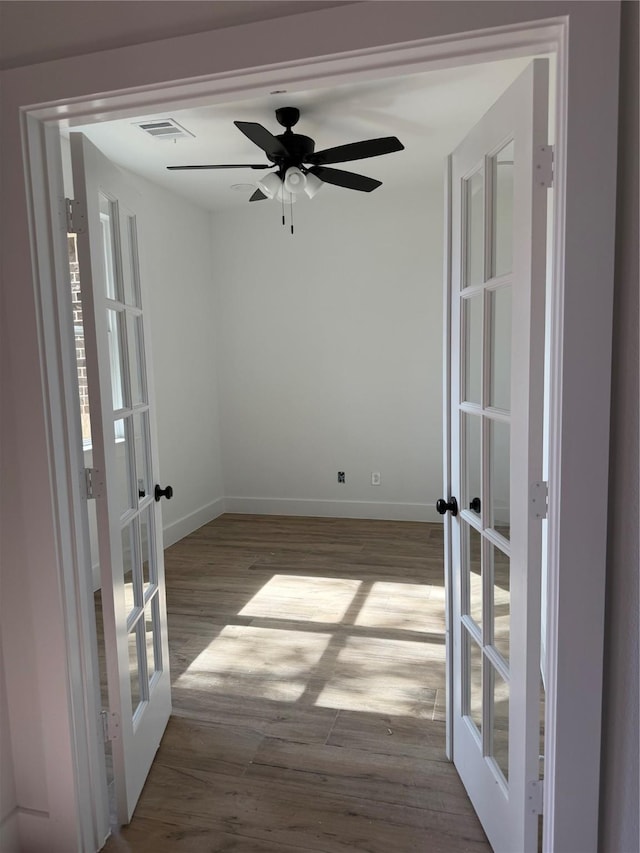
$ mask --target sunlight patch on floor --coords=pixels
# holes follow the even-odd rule
[[[274,575],[247,604],[238,615],[256,617],[318,622],[337,623],[341,622],[359,589],[361,582],[357,580],[338,578],[309,577],[286,575]]]
[[[334,666],[315,704],[320,706],[365,712],[407,716],[431,719],[433,712],[438,684],[444,682],[445,651],[443,644],[434,644],[363,637],[350,637],[338,655]]]
[[[432,719],[436,705],[437,691],[445,682],[444,616],[442,599],[430,585],[386,581],[362,582],[354,579],[278,574],[271,577],[237,615],[252,622],[248,625],[228,625],[204,648],[183,646],[182,655],[194,654],[184,672],[173,682],[176,686],[233,695],[291,702],[301,701],[321,707]]]
[[[357,626],[387,629],[394,629],[421,632],[428,632],[433,630],[434,617],[442,616],[442,602],[431,602],[431,587],[417,584],[384,582],[375,582],[360,610],[355,621]]]
[[[248,626],[227,626],[220,633],[193,661],[182,675],[177,678],[175,684],[182,688],[190,687],[278,701],[297,701],[305,691],[310,675],[318,665],[331,639],[331,635],[314,632],[263,628]]]

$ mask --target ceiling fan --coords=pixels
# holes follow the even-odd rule
[[[292,107],[282,107],[275,111],[277,121],[285,129],[284,133],[274,135],[259,123],[235,121],[236,127],[265,153],[270,162],[265,164],[235,164],[167,166],[168,170],[194,170],[247,168],[257,170],[277,168],[275,172],[271,172],[258,182],[258,188],[250,198],[251,202],[272,198],[292,203],[296,194],[304,191],[311,198],[326,183],[363,192],[370,192],[382,185],[380,181],[346,170],[329,168],[328,164],[342,163],[382,155],[405,149],[402,143],[394,136],[366,140],[343,145],[315,152],[315,141],[309,137],[292,131],[300,116],[299,109]]]

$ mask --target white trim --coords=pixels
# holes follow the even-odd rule
[[[189,534],[218,517],[225,512],[226,502],[224,497],[222,497],[178,519],[170,524],[163,526],[163,547],[166,549]]]
[[[290,39],[292,24],[280,20],[120,49],[4,73],[4,100],[9,117],[33,104],[46,105],[32,116],[56,122],[75,112],[83,117],[136,111],[187,91],[185,87],[166,86],[167,74],[183,80],[198,76],[191,97],[207,89],[212,102],[264,91],[272,81],[303,81],[307,87],[420,70],[548,50],[558,48],[558,123],[556,216],[553,367],[550,508],[550,622],[563,620],[562,636],[551,626],[547,648],[550,662],[547,721],[547,771],[544,850],[597,850],[600,700],[584,715],[586,699],[600,693],[605,563],[609,401],[616,143],[619,3],[574,3],[552,0],[544,4],[526,2],[493,4],[409,3],[401,4],[359,3],[308,15],[323,26],[313,41],[305,16],[294,20],[298,38]],[[54,236],[48,233],[49,219],[41,207],[35,211],[39,263],[33,265],[36,309],[50,323]],[[6,269],[26,285],[25,212],[13,175],[8,190]],[[74,536],[74,502],[52,488],[51,504],[57,529],[64,537]],[[63,380],[43,371],[42,411],[49,417],[65,407]],[[57,361],[65,347],[58,336],[49,337],[40,325],[37,332],[41,364]],[[74,598],[61,553],[51,556],[67,601]],[[58,463],[52,449],[59,434],[48,422],[49,484],[55,483]],[[237,68],[246,59],[246,44],[261,46],[262,69]],[[18,151],[16,120],[6,120],[4,134],[10,159]],[[121,93],[90,99],[85,81],[117,87]],[[586,493],[591,501],[590,523],[585,525],[581,507]],[[565,16],[558,27],[536,20],[541,15]],[[85,771],[77,770],[76,789],[90,784]],[[69,665],[74,666],[79,653],[67,639]],[[330,59],[318,59],[320,43],[335,51]],[[565,199],[571,201],[565,256]],[[29,143],[29,161],[35,161],[43,152]],[[270,65],[269,58],[310,56]],[[72,728],[76,742],[84,736],[76,718]],[[211,67],[225,69],[212,87]],[[567,154],[571,155],[571,174],[565,191]],[[412,42],[415,34],[434,36],[436,40]],[[371,47],[372,31],[387,44]],[[577,587],[586,610],[575,607]],[[340,54],[351,40],[360,49]],[[461,17],[467,16],[466,34],[460,37]],[[55,174],[54,164],[41,157],[41,163]],[[50,778],[48,790],[65,789]],[[47,756],[56,742],[47,737]],[[30,471],[23,453],[18,464]],[[75,498],[80,486],[71,479]],[[357,27],[366,15],[368,28]],[[64,831],[58,810],[56,826]],[[597,45],[598,64],[591,60]],[[584,126],[593,128],[585,138]]]
[[[484,161],[484,214],[485,268],[495,260],[491,247],[495,201],[492,197],[490,156],[511,139],[516,153],[513,169],[512,271],[510,339],[510,395],[508,472],[511,513],[511,532],[506,552],[510,559],[510,600],[509,661],[502,674],[508,687],[509,738],[507,787],[486,757],[491,754],[491,686],[485,674],[498,670],[486,645],[492,641],[486,632],[477,637],[483,663],[481,747],[468,719],[464,687],[469,677],[469,636],[460,568],[466,536],[458,519],[452,520],[454,565],[452,646],[455,654],[453,707],[456,745],[454,761],[493,848],[500,851],[537,851],[539,822],[528,801],[529,785],[539,779],[540,619],[541,522],[530,511],[530,484],[540,480],[542,470],[544,347],[545,332],[546,242],[547,191],[536,177],[536,150],[548,142],[549,82],[547,58],[534,59],[497,100],[452,153],[452,379],[451,384],[452,488],[465,508],[473,494],[465,494],[464,453],[459,453],[459,443],[465,444],[465,431],[459,415],[465,360],[464,302],[465,230],[469,195],[463,181]],[[490,497],[490,437],[497,412],[490,408],[490,360],[492,335],[488,296],[496,292],[490,281],[481,297],[484,314],[481,350],[483,382],[478,409],[482,416],[482,489],[482,517],[479,521],[482,550],[484,592],[492,581],[484,571],[491,542],[501,543],[498,534],[488,535]],[[483,626],[492,619],[483,593]]]
[[[101,92],[98,97],[69,97],[61,108],[60,101],[34,104],[30,112],[37,120],[59,122],[71,127],[88,123],[138,115],[143,111],[184,109],[264,94],[275,85],[282,87],[326,88],[346,82],[373,80],[424,71],[455,67],[481,62],[549,52],[555,49],[559,19],[552,14],[541,20],[534,13],[526,23],[516,15],[514,23],[492,26],[485,18],[477,31],[450,33],[442,15],[432,22],[433,36],[426,38],[406,38],[412,26],[402,26],[406,36],[398,41],[354,50],[347,50],[295,59],[216,73],[211,72],[211,53],[218,47],[229,47],[228,30],[174,38],[169,41],[175,50],[187,52],[192,66],[189,74],[184,68],[181,82],[149,84],[127,90],[123,88]],[[135,44],[135,58],[140,67],[153,66],[160,58],[160,68],[154,69],[163,82],[168,72],[166,61],[167,43]],[[268,32],[282,33],[282,19],[277,19],[243,27],[247,37],[269,39]],[[107,69],[129,50],[122,48],[82,57]],[[64,79],[73,66],[74,59],[65,59],[46,64]],[[383,9],[378,0],[371,0],[365,13],[371,15]],[[303,50],[304,28],[301,20],[297,53]],[[417,11],[403,2],[405,19]],[[385,21],[388,30],[401,19]],[[313,14],[305,15],[311,25]]]
[[[236,497],[225,498],[225,511],[231,513],[281,515],[315,517],[366,519],[430,522],[441,522],[442,518],[436,513],[435,504],[344,500],[291,499],[256,497]]]
[[[67,228],[61,167],[53,172],[50,165],[60,162],[60,138],[54,127],[45,127],[27,114],[22,121],[30,157],[28,174],[34,244],[40,283],[38,309],[43,353],[50,353],[44,360],[45,382],[58,393],[49,395],[47,408],[52,504],[56,508],[55,531],[66,633],[69,721],[73,729],[65,734],[70,737],[75,780],[85,780],[75,788],[75,840],[85,849],[103,842],[109,831],[109,823],[104,750],[95,746],[100,743],[97,709],[100,701],[96,632],[92,585],[84,568],[90,560],[88,521],[81,486],[84,468],[84,459],[78,397],[70,279],[67,249]],[[48,787],[51,793],[61,791],[61,767],[48,766]],[[54,849],[50,826],[37,820],[32,828],[43,833],[37,843]],[[61,809],[69,808],[61,794]],[[23,820],[21,811],[21,842]]]
[[[569,50],[582,39],[586,51],[588,23],[579,16],[563,29],[558,47],[556,122],[554,172],[553,282],[550,290],[551,346],[549,425],[548,598],[546,661],[544,828],[543,850],[582,853],[598,850],[598,834],[607,529],[614,246],[616,211],[618,84],[619,61],[602,66],[580,61],[578,49]],[[597,37],[599,56],[609,56],[613,45],[619,51],[619,4],[606,4],[611,16],[601,27]],[[589,101],[599,98],[599,127],[610,129],[606,135],[585,135],[577,109],[568,107],[586,96]],[[589,496],[589,524],[585,523],[583,507],[585,494]],[[585,247],[595,246],[606,235],[600,252],[589,252]],[[579,216],[580,209],[597,211],[597,217]],[[595,175],[587,177],[595,161],[600,165]],[[571,222],[572,232],[567,239],[567,222]],[[569,151],[572,169],[566,171]]]
[[[119,501],[120,470],[119,453],[112,441],[114,418],[126,417],[128,409],[115,408],[123,402],[128,403],[128,352],[126,346],[120,347],[125,401],[115,400],[111,381],[113,364],[110,356],[106,307],[119,302],[110,298],[104,282],[104,234],[100,219],[100,194],[114,200],[113,252],[116,271],[123,266],[123,245],[119,233],[125,223],[130,232],[127,259],[131,264],[134,284],[141,284],[139,307],[119,312],[118,323],[122,332],[127,312],[138,319],[144,312],[145,282],[138,282],[135,216],[139,194],[130,190],[130,181],[81,134],[73,133],[70,140],[75,200],[86,215],[86,226],[78,235],[77,246],[81,275],[86,359],[93,445],[92,465],[104,473],[104,487],[95,498],[97,539],[101,576],[104,645],[108,687],[108,711],[120,714],[119,733],[112,743],[115,817],[122,824],[129,823],[172,710],[164,582],[161,504],[147,494],[159,469],[153,415],[155,411],[149,337],[140,337],[138,351],[139,380],[147,401],[140,410],[148,413],[145,452],[147,498],[137,501],[136,467],[130,454],[125,454],[126,482],[134,484],[135,499],[130,519],[138,520],[144,515],[147,519],[150,584],[148,601],[153,601],[155,627],[153,644],[156,658],[159,653],[164,664],[157,667],[151,683],[147,675],[147,654],[139,654],[139,680],[142,685],[132,718],[129,638],[134,627],[144,615],[140,607],[130,623],[124,599],[123,572],[124,568],[122,507]],[[124,424],[129,445],[135,444],[133,419]],[[140,558],[140,545],[132,541],[128,543]],[[138,648],[143,644],[140,632],[136,631]]]
[[[443,279],[443,498],[448,501],[452,493],[451,440],[451,309],[452,287],[451,270],[452,262],[452,155],[446,158],[444,185],[444,256]],[[445,619],[446,673],[446,724],[445,749],[448,760],[453,760],[454,750],[453,702],[452,690],[454,667],[451,628],[453,624],[453,598],[452,594],[453,574],[452,541],[452,524],[450,512],[443,517],[444,538],[443,547],[445,575]]]

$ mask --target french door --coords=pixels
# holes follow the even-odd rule
[[[450,429],[451,491],[439,508],[451,515],[452,757],[494,850],[498,853],[528,853],[536,850],[541,783],[539,772],[541,520],[546,500],[542,474],[546,213],[551,154],[547,145],[548,97],[548,60],[536,59],[498,100],[450,157],[451,286]]]
[[[105,710],[112,751],[117,820],[124,824],[130,820],[169,717],[171,706],[160,496],[157,481],[158,462],[152,384],[149,373],[150,358],[138,254],[136,196],[126,179],[82,134],[73,133],[71,142],[79,260],[85,331],[86,360],[90,405],[93,467],[90,472],[90,487],[96,506],[109,708]]]

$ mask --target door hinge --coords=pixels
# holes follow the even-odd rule
[[[553,185],[554,167],[553,169],[554,157],[554,148],[550,145],[538,147],[534,160],[534,181],[535,185],[550,189]]]
[[[68,233],[80,234],[85,232],[86,228],[86,215],[79,201],[73,199],[65,198],[66,225]]]
[[[538,779],[528,783],[527,788],[527,810],[531,813],[538,815],[543,815],[543,803],[544,779]]]
[[[114,712],[110,712],[106,710],[101,710],[100,715],[104,743],[105,743],[119,739],[120,735],[120,718],[118,714]]]
[[[548,504],[548,483],[544,481],[541,481],[532,483],[530,491],[530,509],[532,517],[536,519],[543,519],[547,518]]]
[[[102,498],[104,495],[104,477],[102,473],[99,469],[91,468],[84,468],[85,490],[85,495],[87,499],[91,499]]]

